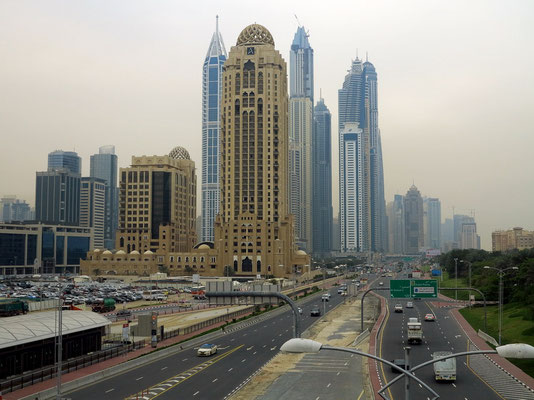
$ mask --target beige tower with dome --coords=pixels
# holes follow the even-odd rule
[[[223,271],[229,270],[236,275],[288,276],[309,269],[309,256],[296,248],[294,238],[294,217],[288,213],[288,98],[286,62],[275,48],[273,37],[264,26],[253,24],[245,28],[239,36],[236,45],[232,47],[223,68],[223,91],[221,107],[221,152],[220,177],[221,199],[220,210],[215,223],[215,247],[218,251],[218,261],[223,263]]]

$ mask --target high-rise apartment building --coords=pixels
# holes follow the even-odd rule
[[[520,250],[534,248],[534,231],[527,231],[520,227],[516,227],[512,229],[504,231],[496,231],[492,232],[492,251],[507,251],[516,249]]]
[[[312,204],[312,182],[313,178],[312,169],[313,94],[313,51],[308,40],[308,36],[303,27],[298,27],[290,51],[290,78],[289,121],[289,206],[290,212],[295,218],[295,231],[298,245],[309,252],[313,249]]]
[[[364,64],[357,58],[353,63],[338,94],[339,112],[339,159],[340,189],[340,208],[346,208],[344,196],[345,174],[344,169],[347,165],[343,142],[343,130],[347,123],[356,123],[363,132],[364,140],[367,144],[355,162],[363,169],[368,169],[363,177],[366,181],[359,183],[365,192],[361,197],[362,201],[368,202],[358,207],[366,213],[361,215],[358,224],[364,230],[360,236],[366,243],[362,243],[359,251],[369,250],[381,252],[387,248],[387,225],[384,192],[384,182],[380,131],[378,127],[377,86],[377,75],[374,66],[367,60]],[[343,216],[341,216],[342,235],[355,234],[343,230]],[[342,250],[344,241],[342,236]]]
[[[105,180],[91,177],[82,177],[80,188],[80,214],[79,225],[83,227],[89,227],[93,228],[93,244],[96,248],[100,249],[104,248],[104,241],[106,201],[106,191],[107,185]]]
[[[74,174],[81,175],[81,159],[76,152],[57,150],[48,154],[48,171],[66,169],[70,171]]]
[[[120,169],[119,222],[119,229],[116,239],[116,248],[129,253],[133,251],[144,252],[161,250],[165,252],[177,252],[190,250],[196,244],[196,231],[195,227],[196,213],[196,176],[194,163],[190,158],[189,153],[183,147],[176,147],[166,156],[150,156],[132,157],[132,163],[130,167]]]
[[[202,222],[200,235],[203,241],[214,241],[214,223],[215,217],[219,211],[220,195],[219,181],[220,177],[220,162],[219,158],[220,150],[220,108],[222,92],[222,68],[227,56],[223,40],[218,28],[218,18],[217,16],[216,30],[212,37],[203,65],[202,86],[202,184],[201,190],[202,194]]]
[[[221,199],[220,210],[215,222],[215,245],[219,250],[219,260],[224,264],[224,270],[230,269],[237,275],[260,275],[289,276],[300,273],[303,268],[309,268],[310,258],[302,251],[297,251],[294,239],[294,227],[293,216],[289,214],[288,195],[288,157],[289,153],[287,79],[286,64],[279,52],[275,48],[274,41],[269,31],[261,25],[254,24],[245,28],[239,35],[236,46],[232,47],[223,68],[223,87],[221,123]]]
[[[0,199],[0,222],[19,222],[33,219],[32,212],[28,203],[24,200],[17,199],[15,195],[10,196],[5,196]]]
[[[460,249],[480,249],[480,238],[477,233],[476,222],[467,222],[462,224],[460,235],[460,239],[459,246]]]
[[[405,251],[405,226],[404,203],[404,196],[396,194],[392,202],[388,203],[387,212],[389,239],[388,237],[389,252],[392,254],[403,254]]]
[[[99,153],[95,154],[90,157],[90,177],[105,180],[105,205],[104,228],[104,239],[103,248],[112,249],[115,247],[115,235],[118,228],[118,188],[117,184],[118,164],[118,159],[115,153],[115,147],[111,145],[107,146],[103,146],[99,148]],[[98,247],[96,239],[94,245]]]
[[[413,184],[406,194],[404,198],[405,228],[405,254],[419,254],[421,249],[424,245],[423,209],[423,200],[419,191]]]
[[[369,194],[369,158],[364,155],[368,151],[369,145],[368,136],[358,127],[359,123],[350,123],[346,122],[340,133],[341,140],[340,151],[343,155],[343,168],[340,168],[340,196],[341,200],[340,207],[341,247],[341,252],[365,252],[370,250],[370,242],[369,237],[370,231]]]
[[[55,168],[45,172],[36,172],[36,179],[35,219],[39,222],[54,225],[79,225],[80,199],[80,174],[69,169],[65,168]]]
[[[329,110],[321,97],[314,109],[314,124],[312,144],[312,186],[313,190],[312,197],[312,223],[313,253],[319,255],[326,255],[333,250],[333,220],[332,197],[332,160],[331,137],[331,115]]]
[[[424,247],[431,249],[441,249],[441,204],[439,199],[435,198],[425,198],[423,203],[424,211]]]

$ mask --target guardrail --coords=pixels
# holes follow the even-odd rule
[[[82,356],[68,360],[62,362],[62,373],[67,373],[119,356],[146,346],[145,340],[141,340],[134,343],[128,344],[122,344],[115,347]],[[0,381],[0,393],[7,393],[53,378],[57,376],[57,370],[55,364],[47,367],[42,368],[19,375]]]

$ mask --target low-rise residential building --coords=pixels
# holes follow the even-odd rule
[[[492,233],[492,251],[506,251],[516,249],[521,250],[530,248],[534,248],[534,231],[527,231],[520,227],[516,227],[510,230],[500,230]]]

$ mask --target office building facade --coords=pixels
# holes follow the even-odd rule
[[[220,150],[220,108],[222,92],[222,69],[227,56],[223,40],[218,28],[218,18],[217,16],[216,30],[212,37],[203,65],[202,86],[202,178],[201,186],[202,206],[201,216],[202,220],[200,235],[203,241],[214,241],[214,220],[219,210],[220,196],[219,182],[220,178],[220,162],[219,158]]]
[[[80,187],[80,215],[79,224],[83,227],[91,227],[93,234],[93,244],[95,248],[104,249],[104,243],[106,200],[106,181],[102,179],[89,177],[82,177]]]
[[[389,236],[388,240],[389,248],[389,253],[394,254],[404,254],[405,250],[405,226],[404,203],[404,196],[396,194],[392,202],[388,203],[387,211],[388,227],[388,232]]]
[[[68,169],[64,168],[62,169],[55,169],[44,172],[36,172],[36,179],[35,219],[39,222],[54,225],[68,225],[75,226],[79,225],[80,199],[80,174],[72,172]]]
[[[329,110],[321,97],[314,109],[314,124],[312,145],[312,222],[313,254],[321,256],[329,255],[333,248],[333,218],[332,195],[332,163],[331,128],[331,115]]]
[[[196,242],[196,174],[195,165],[186,149],[182,147],[175,147],[167,156],[133,156],[131,166],[120,170],[119,221],[119,228],[116,238],[116,248],[128,253],[135,251],[142,253],[148,251],[178,252],[191,250]]]
[[[104,228],[104,242],[103,247],[109,249],[113,249],[115,245],[115,235],[118,228],[118,188],[117,184],[118,164],[118,158],[115,152],[115,147],[111,145],[107,146],[103,146],[99,148],[99,153],[95,154],[90,157],[90,177],[105,180],[105,205]],[[95,247],[100,245],[95,242]]]
[[[516,249],[519,250],[534,248],[534,231],[527,231],[520,227],[514,227],[513,229],[496,231],[492,232],[492,251],[508,251]]]
[[[80,260],[85,259],[87,252],[92,249],[92,228],[62,226],[43,224],[14,224],[0,223],[0,275],[11,275],[45,273],[78,273],[80,268]]]
[[[28,203],[24,200],[17,199],[16,196],[5,196],[0,199],[0,222],[19,222],[33,219],[33,213]]]
[[[48,154],[48,171],[66,169],[75,174],[81,175],[81,159],[76,152],[57,150]]]

